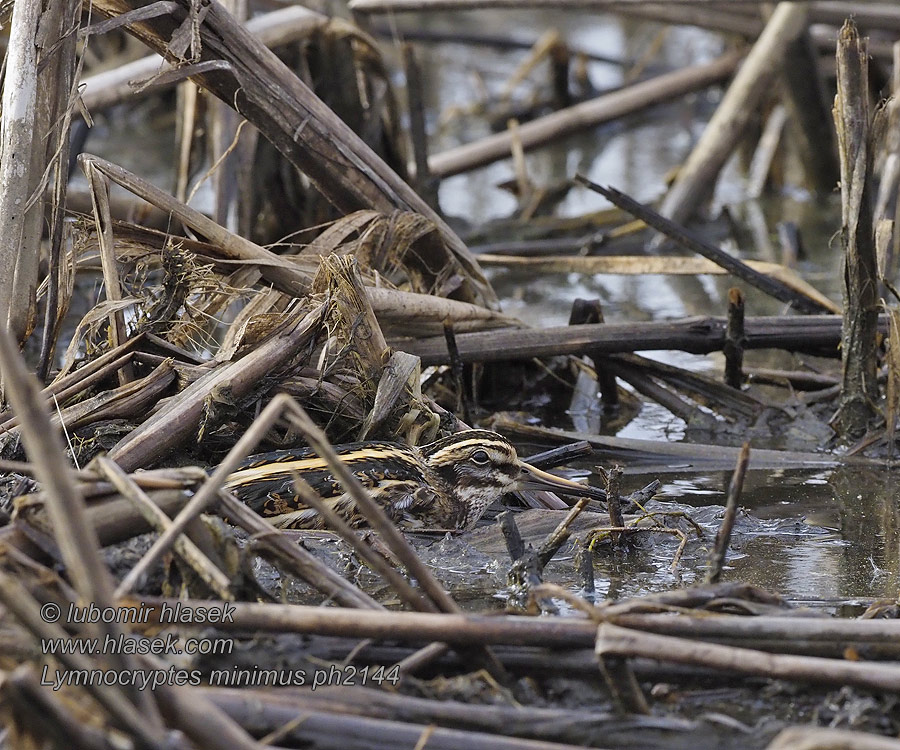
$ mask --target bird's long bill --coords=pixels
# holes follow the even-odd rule
[[[592,487],[561,477],[550,474],[527,463],[521,461],[522,471],[520,481],[522,489],[531,490],[542,490],[555,492],[566,495],[585,496],[605,500],[606,496],[605,491]]]

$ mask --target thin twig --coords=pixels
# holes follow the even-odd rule
[[[745,442],[742,446],[736,466],[729,486],[724,514],[709,560],[709,566],[706,577],[706,584],[719,583],[734,523],[746,473],[750,457],[750,442]]]

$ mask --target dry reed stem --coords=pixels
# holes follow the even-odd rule
[[[854,23],[848,20],[841,30],[837,46],[837,93],[833,112],[840,155],[842,220],[841,237],[843,253],[842,269],[844,312],[841,346],[842,368],[842,387],[839,409],[831,421],[840,435],[856,440],[865,433],[877,412],[875,405],[879,391],[876,375],[877,353],[878,283],[871,198],[872,184],[872,161],[870,132],[867,40],[860,38]]]
[[[28,371],[9,332],[0,327],[0,367],[5,391],[12,406],[22,421],[21,434],[28,454],[35,467],[35,473],[45,492],[45,504],[52,526],[54,535],[74,587],[83,602],[95,602],[101,609],[112,605],[113,594],[111,577],[99,554],[99,542],[94,528],[88,523],[84,499],[77,487],[68,464],[59,434],[52,426],[48,413],[48,405],[40,393],[37,382]],[[146,717],[151,727],[160,727],[161,723],[151,694],[133,689],[123,688]],[[134,660],[126,654],[107,654],[107,663],[120,670],[134,669]],[[102,636],[116,637],[122,632],[118,624],[100,622],[94,629]]]
[[[772,82],[784,57],[788,45],[807,28],[807,3],[779,2],[743,64],[735,76],[700,138],[664,199],[659,213],[677,224],[683,224],[709,194],[721,169],[732,152],[763,97],[769,94]]]
[[[220,5],[205,6],[204,21],[198,31],[204,62],[221,63],[217,70],[197,71],[191,78],[246,117],[293,164],[306,174],[327,199],[344,214],[364,207],[387,212],[398,209],[420,213],[436,225],[446,247],[432,259],[438,268],[448,264],[466,280],[458,292],[465,301],[496,306],[496,297],[474,258],[452,229],[338,117],[269,50],[256,39]],[[188,0],[179,0],[179,9],[168,16],[129,26],[128,30],[157,52],[174,61],[177,57],[170,48],[171,33],[188,17],[192,6]],[[92,7],[110,17],[132,10],[137,0],[103,0]]]
[[[597,635],[596,652],[598,656],[609,654],[627,657],[640,657],[723,670],[733,674],[752,675],[798,682],[836,686],[849,685],[875,691],[895,692],[900,690],[900,665],[849,661],[840,659],[774,654],[755,650],[708,643],[700,643],[674,637],[641,632],[607,623],[600,624]]]
[[[171,399],[144,422],[112,448],[109,455],[127,472],[161,458],[181,441],[196,433],[210,398],[224,388],[235,398],[241,398],[260,386],[261,380],[296,357],[319,333],[325,305],[320,305],[307,312],[301,309],[285,314],[277,329],[257,346],[239,359],[218,366],[200,377]]]
[[[129,500],[151,526],[158,532],[163,532],[171,526],[171,520],[152,500],[118,465],[102,456],[96,460],[100,473],[107,477],[123,497]],[[173,545],[176,552],[221,599],[230,601],[234,598],[230,590],[230,580],[197,546],[191,539],[184,535],[178,537]]]
[[[100,681],[91,681],[84,687],[110,715],[118,725],[150,748],[162,749],[167,746],[162,737],[161,723],[152,721],[152,715],[147,716],[128,700],[124,692],[116,687],[105,685]],[[36,639],[53,639],[61,642],[69,640],[69,634],[59,625],[47,622],[39,604],[23,585],[4,572],[0,571],[0,601]],[[68,670],[89,672],[97,667],[90,659],[81,654],[60,652],[55,656]]]
[[[430,599],[425,598],[420,591],[414,588],[388,561],[361,538],[344,519],[339,516],[331,506],[322,499],[300,474],[295,473],[293,477],[294,487],[302,502],[317,512],[325,524],[352,547],[359,557],[387,582],[407,605],[418,611],[429,612],[437,612],[437,608]]]
[[[44,133],[37,132],[40,120],[36,105],[38,94],[38,29],[42,14],[42,2],[38,0],[22,0],[14,5],[6,56],[4,60],[5,80],[2,96],[2,118],[0,122],[0,327],[9,330],[18,341],[23,341],[30,328],[37,280],[41,232],[41,225],[34,226],[34,216],[42,217],[42,205],[26,208],[44,165],[35,159],[37,152],[42,151]]]
[[[378,533],[386,544],[407,569],[410,575],[416,579],[425,593],[442,612],[460,612],[458,606],[421,560],[398,528],[393,524],[330,444],[325,434],[309,417],[305,410],[295,402],[291,401],[286,416],[301,432],[309,445],[327,464],[330,470],[353,499],[359,512],[364,516],[370,527]]]
[[[279,394],[275,396],[245,433],[235,444],[207,481],[202,485],[191,500],[173,520],[171,526],[164,531],[142,558],[122,581],[116,591],[116,596],[120,597],[129,592],[149,569],[173,543],[176,537],[184,532],[188,524],[208,507],[213,502],[229,475],[235,471],[240,464],[281,416],[292,400],[289,396]]]
[[[252,541],[265,549],[275,557],[279,568],[297,576],[343,607],[376,610],[384,609],[380,604],[326,565],[283,532],[277,529],[228,492],[220,490],[218,498],[221,513],[231,521],[251,534]]]
[[[90,160],[82,160],[82,165],[88,181],[92,201],[94,218],[99,245],[106,299],[114,303],[121,301],[123,296],[115,249],[115,241],[112,229],[112,221],[109,202],[109,187],[108,180],[100,174]],[[127,334],[124,317],[124,311],[120,308],[116,308],[109,315],[109,341],[111,349],[115,349],[127,340]],[[124,385],[134,378],[129,365],[118,370],[119,383]]]

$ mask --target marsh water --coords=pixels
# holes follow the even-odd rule
[[[900,513],[895,483],[896,469],[849,465],[823,469],[749,471],[741,499],[742,515],[735,532],[725,578],[750,582],[778,593],[797,604],[851,615],[876,598],[897,598],[900,581]],[[579,173],[648,202],[664,192],[666,175],[686,158],[720,94],[712,91],[693,95],[626,121],[597,128],[525,155],[530,178],[538,185],[551,185]],[[542,274],[493,268],[488,274],[507,312],[535,325],[565,324],[575,297],[600,299],[607,320],[650,320],[685,316],[725,314],[728,287],[735,284],[729,277],[619,276],[570,273]],[[758,201],[744,201],[745,176],[734,158],[717,185],[712,211],[727,207],[749,241],[740,245],[728,238],[723,245],[745,258],[776,260],[778,222],[796,223],[806,251],[796,270],[822,292],[840,303],[839,247],[832,241],[841,221],[838,195],[818,200],[802,189],[788,185]],[[652,61],[665,67],[708,60],[723,51],[721,38],[698,29],[676,26],[663,33],[660,25],[596,14],[478,12],[428,16],[424,24],[441,29],[478,30],[504,28],[517,38],[536,39],[546,28],[557,28],[572,47],[627,61],[639,58],[657,40],[660,52]],[[677,542],[664,538],[623,558],[596,559],[597,595],[621,596],[668,588],[702,579],[706,551],[718,525],[730,473],[671,470],[646,474],[635,466],[626,468],[625,490],[631,492],[657,477],[662,480],[659,503],[690,507],[707,533],[706,541],[692,542],[677,572],[667,571]],[[515,70],[525,53],[444,44],[430,45],[424,57],[432,82],[432,112],[473,104],[480,80],[493,91]],[[515,178],[510,161],[444,180],[440,194],[442,210],[477,225],[506,216],[516,208],[515,200],[497,185]],[[686,425],[657,404],[645,403],[638,416],[617,435],[656,440],[683,440]],[[446,148],[488,132],[474,117],[446,117],[443,125],[432,121],[433,149]],[[577,216],[609,206],[602,197],[575,186],[558,207],[558,216]],[[647,356],[700,371],[722,373],[722,357],[702,357],[676,352],[644,352]],[[622,85],[625,67],[593,62],[587,67],[592,84],[600,90]],[[784,306],[743,286],[748,315],[780,314]],[[795,368],[798,360],[782,352],[749,352],[747,365]],[[557,417],[555,426],[573,429],[592,421],[589,407]],[[754,448],[774,447],[773,442],[755,438]],[[561,571],[562,580],[577,588],[579,583]],[[572,570],[571,563],[559,562],[559,571]]]
[[[892,469],[849,465],[830,468],[749,471],[725,578],[755,583],[800,604],[850,615],[877,597],[896,598],[900,584],[900,519]],[[557,184],[580,172],[596,182],[615,187],[647,202],[663,194],[667,174],[685,159],[721,94],[711,89],[656,108],[642,115],[576,135],[525,156],[529,176],[539,187]],[[535,325],[565,324],[575,297],[600,299],[607,320],[650,320],[691,315],[723,315],[731,279],[724,277],[625,276],[533,273],[493,268],[488,273],[505,311]],[[481,11],[396,20],[444,30],[502,30],[517,38],[536,40],[546,28],[557,28],[570,45],[626,62],[639,59],[653,43],[660,45],[652,64],[671,68],[714,58],[724,47],[719,36],[688,27],[671,28],[599,14]],[[595,564],[597,596],[621,596],[671,588],[701,580],[707,553],[720,518],[730,472],[693,471],[675,466],[644,473],[640,466],[627,466],[624,490],[631,491],[658,477],[662,482],[658,505],[690,510],[706,533],[704,540],[692,540],[676,572],[668,571],[676,540],[660,537],[625,556],[597,557]],[[795,222],[806,250],[796,269],[827,296],[840,301],[839,256],[832,240],[840,219],[836,195],[823,201],[789,185],[757,202],[743,202],[745,179],[736,160],[729,164],[717,187],[712,210],[726,206],[751,241],[740,245],[728,238],[723,245],[747,258],[777,259],[775,228],[782,221]],[[497,92],[526,54],[444,42],[420,47],[425,72],[430,144],[433,153],[489,133],[482,117],[459,113],[478,100],[481,87]],[[506,161],[445,180],[440,187],[441,208],[461,225],[474,228],[509,215],[516,207],[515,199],[497,185],[515,177],[510,163]],[[143,148],[134,150],[133,131],[123,140],[100,122],[87,148],[144,175],[171,174],[172,122],[166,118],[141,122]],[[459,546],[435,548],[432,562],[446,577],[479,588],[478,574],[484,574],[487,592],[502,578],[503,567],[496,557],[480,555],[462,541]],[[635,419],[617,434],[623,437],[676,441],[685,437],[685,424],[658,405],[646,402]],[[577,216],[609,206],[601,197],[575,186],[558,205],[557,215]],[[722,359],[671,352],[644,352],[648,356],[696,370],[721,373]],[[621,86],[627,66],[589,61],[586,70],[596,90]],[[552,426],[581,429],[595,420],[592,404],[557,416]],[[781,304],[745,288],[747,315],[780,314]],[[783,353],[749,353],[747,364],[774,367],[796,367],[796,360]],[[550,571],[561,583],[581,588],[564,553]],[[528,82],[516,89],[516,96],[527,98]],[[446,555],[455,552],[459,565],[446,564]],[[765,440],[754,438],[753,447],[771,447]],[[585,470],[601,461],[583,462]]]

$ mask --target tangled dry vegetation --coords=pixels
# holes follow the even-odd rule
[[[15,2],[4,85],[0,212],[0,299],[8,324],[0,333],[3,398],[0,444],[5,523],[0,530],[0,574],[3,742],[7,747],[165,747],[504,748],[744,746],[745,728],[693,718],[690,708],[654,717],[642,682],[664,701],[673,685],[750,684],[759,677],[870,692],[885,703],[900,689],[897,621],[817,619],[750,585],[718,583],[748,457],[747,451],[706,448],[736,469],[719,538],[713,543],[708,584],[620,603],[590,603],[596,545],[617,549],[641,533],[675,537],[674,567],[686,545],[704,534],[693,520],[644,508],[659,483],[632,494],[636,515],[618,509],[620,472],[607,473],[608,509],[567,508],[555,497],[524,497],[545,519],[519,530],[509,514],[501,522],[520,614],[467,614],[435,574],[454,539],[432,540],[431,563],[387,519],[335,453],[332,444],[374,438],[420,444],[460,429],[468,390],[456,336],[467,336],[466,362],[527,361],[517,369],[492,365],[508,396],[537,381],[595,371],[571,354],[593,354],[617,394],[616,376],[690,420],[713,412],[732,425],[760,424],[772,405],[754,394],[623,352],[665,340],[698,352],[746,342],[821,353],[836,348],[841,322],[833,315],[747,321],[746,331],[727,333],[724,320],[602,326],[598,309],[584,305],[567,331],[534,331],[500,312],[494,292],[468,248],[426,200],[428,182],[409,187],[398,107],[375,40],[354,24],[291,7],[243,24],[216,2],[95,0],[90,18],[80,2]],[[247,454],[304,443],[317,450],[356,501],[371,530],[356,532],[334,521],[330,534],[279,533],[221,487]],[[127,83],[141,77],[140,96],[177,96],[179,143],[173,194],[97,155],[78,155],[87,188],[70,187],[70,128],[80,109],[100,111],[136,94]],[[78,88],[85,51],[123,28],[160,56],[92,75]],[[795,277],[784,282],[737,264],[728,270],[808,313],[835,310]],[[587,598],[542,581],[543,569],[571,536]],[[208,214],[187,205],[199,163],[213,198]],[[717,81],[735,69],[739,54],[730,54],[701,78]],[[849,715],[858,704],[856,694],[831,696],[834,714]],[[821,458],[797,453],[770,457],[778,465]],[[574,454],[569,447],[542,458],[550,465]],[[498,414],[491,425],[528,430]],[[886,603],[869,614],[895,615],[896,603]],[[870,714],[889,717],[890,706],[877,702]],[[562,354],[554,367],[530,358]],[[789,748],[798,736],[788,732],[775,742]]]

